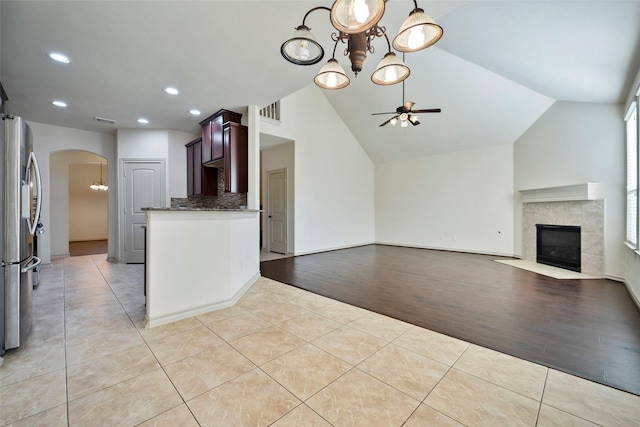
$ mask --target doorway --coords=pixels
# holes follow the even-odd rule
[[[295,145],[293,141],[261,133],[260,170],[260,205],[263,210],[261,214],[261,261],[288,256],[292,256],[295,252]],[[281,214],[284,218],[278,218]]]
[[[108,165],[107,160],[95,154],[96,161],[69,164],[68,171],[68,202],[69,256],[77,256],[99,254],[106,254],[108,247]]]
[[[89,187],[93,182],[99,180],[99,164],[103,164],[104,182],[108,181],[106,173],[108,166],[108,161],[106,157],[89,151],[71,149],[53,152],[49,156],[49,193],[45,200],[49,200],[49,213],[42,216],[44,234],[39,237],[38,245],[42,244],[42,254],[45,258],[56,259],[64,258],[71,255],[70,244],[83,240],[109,240],[108,231],[111,227],[103,222],[103,218],[109,218],[109,211],[108,204],[99,204],[99,209],[83,200],[85,196],[78,196],[76,201],[71,201],[77,191],[93,192]],[[85,227],[84,231],[71,230],[78,222],[79,217]],[[107,253],[102,246],[97,250],[101,253]],[[89,228],[93,230],[94,234],[86,234]],[[109,190],[102,196],[108,197]],[[99,224],[91,222],[96,219]]]
[[[287,172],[285,168],[279,170],[267,172],[267,189],[268,197],[267,215],[268,247],[269,251],[283,254],[287,254]]]

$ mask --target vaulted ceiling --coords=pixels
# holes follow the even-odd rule
[[[0,1],[0,78],[10,99],[6,110],[34,121],[94,131],[113,132],[114,126],[93,122],[95,115],[117,120],[117,128],[162,128],[197,133],[199,119],[187,113],[193,107],[208,115],[223,107],[243,111],[247,105],[266,105],[311,84],[314,75],[329,58],[333,47],[328,13],[318,10],[306,20],[325,51],[325,59],[314,66],[300,67],[286,62],[279,53],[280,46],[312,6],[331,6],[331,0],[319,1],[17,1]],[[404,57],[412,72],[405,83],[406,99],[416,102],[415,108],[442,108],[442,114],[420,114],[420,127],[378,126],[386,116],[370,116],[373,112],[392,111],[402,103],[402,85],[380,87],[370,82],[370,75],[386,51],[386,41],[377,38],[360,75],[354,78],[339,46],[336,56],[351,77],[351,85],[339,91],[325,91],[326,97],[375,163],[489,145],[512,143],[555,101],[622,103],[640,64],[640,1],[478,1],[418,1],[418,5],[431,14],[444,29],[444,38],[433,47]],[[381,23],[393,36],[414,5],[412,1],[390,0]],[[71,56],[71,64],[56,64],[45,55],[54,50]],[[174,98],[160,90],[171,84],[182,91]],[[51,106],[52,99],[63,99],[70,105],[64,110]],[[137,124],[137,117],[149,118],[149,125]]]

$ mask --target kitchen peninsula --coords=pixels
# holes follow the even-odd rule
[[[146,254],[146,327],[152,327],[233,305],[259,277],[259,210],[180,207],[166,208],[145,208],[147,221]]]

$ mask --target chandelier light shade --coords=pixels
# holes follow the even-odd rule
[[[346,75],[344,70],[334,58],[331,58],[314,78],[314,83],[324,89],[340,89],[345,87],[350,83],[350,79]]]
[[[90,189],[95,190],[107,191],[108,190],[108,186],[103,182],[102,173],[102,163],[100,163],[100,180],[99,182],[95,182],[90,185]]]
[[[403,52],[415,52],[426,48],[436,43],[443,36],[443,29],[422,9],[416,7],[402,25],[397,35],[392,42],[394,49]]]
[[[371,78],[374,83],[381,85],[390,85],[398,83],[406,79],[410,74],[410,70],[394,53],[390,51],[384,57],[372,75]]]
[[[281,53],[288,61],[298,65],[312,65],[317,63],[324,57],[324,49],[315,39],[309,28],[304,25],[298,26],[289,39],[282,44],[281,49]]]
[[[347,44],[344,54],[351,63],[351,69],[356,76],[362,69],[368,52],[373,54],[375,50],[373,43],[377,38],[385,37],[389,50],[371,76],[373,83],[381,85],[391,85],[404,81],[410,74],[410,70],[393,52],[384,26],[378,25],[385,12],[386,0],[335,0],[331,8],[320,6],[312,8],[305,14],[301,25],[296,28],[292,36],[281,45],[281,54],[288,61],[297,65],[311,65],[320,62],[324,55],[324,49],[311,33],[310,29],[305,23],[308,16],[316,10],[329,11],[331,24],[338,31],[331,34],[331,39],[335,44],[332,57],[321,69],[314,78],[314,82],[320,87],[327,89],[338,89],[346,87],[351,81],[334,57],[338,43]],[[398,52],[414,52],[433,45],[442,37],[443,30],[433,19],[417,6],[417,0],[413,0],[414,8],[406,21],[402,24],[400,32],[393,40],[393,46]]]
[[[330,15],[331,23],[337,30],[347,34],[357,34],[366,31],[375,26],[379,22],[383,15],[385,10],[385,0],[336,0],[331,8]]]

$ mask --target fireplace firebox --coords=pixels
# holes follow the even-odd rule
[[[571,226],[540,224],[536,224],[537,232],[537,241],[536,250],[538,263],[554,266],[574,271],[581,272],[581,226]]]

